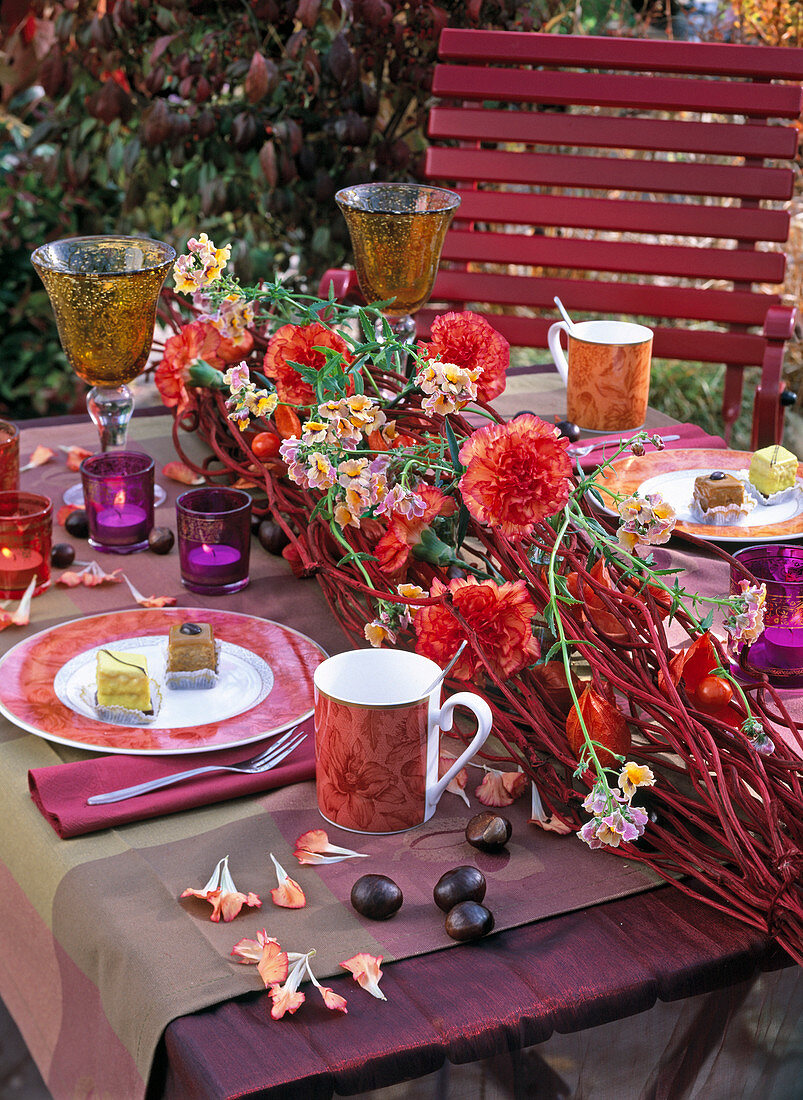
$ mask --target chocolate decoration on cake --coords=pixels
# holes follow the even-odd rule
[[[180,633],[186,635],[200,635],[203,631],[202,625],[187,622],[180,626]]]
[[[709,476],[709,480],[723,480],[726,476],[723,471],[713,471]]]

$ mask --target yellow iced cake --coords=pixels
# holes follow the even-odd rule
[[[749,481],[759,493],[766,497],[795,485],[798,465],[796,456],[779,445],[771,445],[755,452],[752,457],[749,470]]]
[[[117,706],[149,713],[152,708],[150,687],[146,657],[137,653],[100,649],[97,654],[96,684],[98,706],[110,707]]]

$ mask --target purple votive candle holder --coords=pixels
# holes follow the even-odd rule
[[[19,489],[19,432],[17,426],[8,421],[0,420],[0,491],[12,491]]]
[[[251,497],[241,490],[223,488],[199,488],[184,492],[176,503],[178,543],[182,584],[192,591],[208,595],[226,594],[238,591],[248,584],[249,557],[251,532]]]
[[[50,580],[50,562],[52,531],[52,501],[41,495],[13,490],[0,492],[0,599],[18,599],[23,596],[31,581],[37,578],[33,594],[38,595],[48,587]]]
[[[126,554],[147,548],[149,535],[154,525],[154,462],[147,454],[123,451],[98,454],[85,458],[80,467],[89,532],[89,544],[102,552]]]
[[[764,674],[780,686],[799,686],[797,681],[803,678],[803,545],[784,543],[774,543],[747,547],[734,555],[736,560],[767,588],[764,619],[765,629],[756,642],[742,650],[739,663],[749,672]],[[744,579],[737,569],[731,568],[731,593],[739,592],[739,581]]]

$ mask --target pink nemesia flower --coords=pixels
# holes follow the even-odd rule
[[[296,990],[288,988],[288,984],[282,985],[273,982],[270,987],[270,994],[273,1004],[271,1010],[271,1017],[277,1020],[281,1018],[287,1013],[294,1014],[305,1001],[305,994],[301,993]]]
[[[379,988],[379,982],[382,976],[382,971],[379,965],[384,957],[376,957],[366,953],[359,953],[354,956],[340,963],[341,967],[351,972],[358,984],[376,998],[383,1000],[387,999]]]
[[[228,855],[220,860],[205,887],[200,890],[188,888],[181,893],[181,898],[193,896],[207,901],[212,905],[213,911],[210,918],[213,922],[219,922],[221,918],[227,922],[235,918],[244,905],[259,908],[262,904],[259,896],[253,893],[244,894],[237,891],[228,867]]]
[[[649,766],[640,766],[632,761],[628,761],[624,765],[618,777],[617,782],[625,797],[630,800],[639,787],[655,785],[656,780]]]
[[[767,590],[765,584],[753,585],[743,579],[739,582],[740,594],[734,597],[732,603],[732,614],[724,621],[724,627],[732,636],[734,642],[751,644],[756,641],[764,629],[765,606]]]

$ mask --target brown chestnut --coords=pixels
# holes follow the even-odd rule
[[[433,892],[434,901],[439,908],[447,913],[458,903],[468,900],[479,902],[483,901],[486,891],[486,878],[479,869],[470,865],[462,865],[444,873],[435,885]]]
[[[263,519],[258,526],[257,533],[258,540],[266,551],[274,555],[280,555],[289,542],[288,536],[279,524],[271,519]]]
[[[76,509],[67,516],[64,523],[65,530],[74,537],[83,539],[88,538],[89,532],[87,513],[85,509]]]
[[[355,910],[363,916],[375,920],[385,920],[394,915],[402,905],[403,893],[396,883],[387,876],[376,874],[366,874],[355,882],[351,891],[351,903]]]
[[[459,903],[451,909],[446,918],[445,927],[447,934],[453,939],[463,942],[479,939],[492,931],[494,924],[493,914],[484,906],[475,901],[467,900]]]
[[[65,543],[58,543],[52,546],[51,553],[51,564],[57,568],[65,568],[72,564],[75,559],[75,550],[72,545]]]
[[[148,542],[150,550],[154,553],[160,555],[165,555],[170,552],[174,544],[174,535],[171,529],[163,526],[159,526],[152,529],[148,536]]]
[[[510,820],[489,811],[485,811],[474,816],[467,824],[465,832],[467,842],[478,850],[488,853],[500,852],[512,835],[512,826]]]

